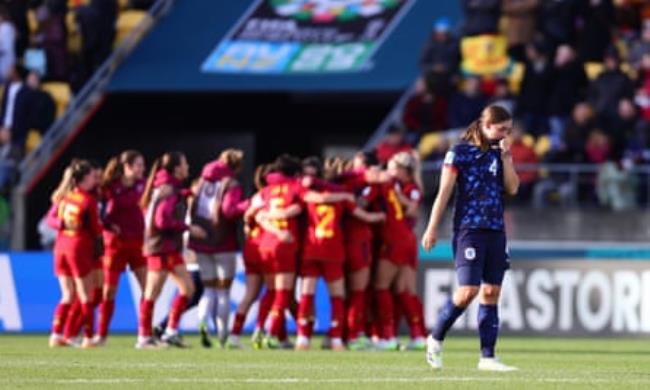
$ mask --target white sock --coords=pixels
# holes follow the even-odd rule
[[[217,293],[216,289],[212,288],[205,288],[198,304],[198,320],[200,325],[208,326],[208,322],[211,315],[214,309],[214,306],[216,302],[216,297]]]
[[[229,289],[216,289],[216,312],[215,321],[217,329],[218,336],[221,341],[225,339],[228,327],[230,308]]]
[[[298,335],[296,340],[296,344],[299,345],[309,345],[310,343],[310,339],[307,337],[303,335]]]
[[[177,329],[174,329],[167,327],[164,333],[164,337],[165,336],[171,337],[177,335],[178,333]]]

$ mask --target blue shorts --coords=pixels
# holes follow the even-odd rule
[[[452,245],[458,282],[460,286],[478,286],[482,283],[486,284],[501,285],[506,271],[510,266],[507,252],[506,237],[504,231],[482,230],[460,230],[454,234]]]

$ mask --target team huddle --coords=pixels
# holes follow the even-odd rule
[[[204,166],[200,177],[188,189],[183,186],[190,170],[183,153],[168,152],[153,164],[148,180],[144,180],[145,158],[137,151],[126,151],[110,161],[105,169],[90,161],[74,160],[66,170],[62,182],[53,195],[47,223],[59,231],[54,248],[54,268],[61,285],[62,299],[55,311],[50,346],[76,345],[87,348],[106,344],[119,277],[129,267],[142,287],[137,347],[186,346],[177,331],[182,312],[198,304],[199,326],[202,346],[211,347],[210,325],[213,321],[220,346],[242,348],[240,336],[249,309],[262,292],[253,343],[254,347],[309,349],[313,331],[316,282],[321,276],[327,284],[331,308],[331,323],[323,347],[334,349],[398,349],[397,327],[403,315],[410,329],[411,340],[405,348],[423,350],[426,345],[421,302],[416,293],[417,240],[413,229],[421,195],[418,160],[412,153],[397,153],[382,170],[370,154],[359,153],[352,160],[330,159],[323,164],[316,156],[302,160],[284,154],[271,164],[258,167],[255,174],[256,193],[247,200],[237,179],[245,156],[240,150],[229,149]],[[246,294],[236,310],[232,327],[228,329],[230,313],[229,291],[235,274],[236,256],[242,251],[246,275]],[[165,321],[153,327],[153,306],[169,276],[179,289]],[[295,345],[288,340],[285,318],[287,314],[294,318],[298,327]],[[245,243],[238,245],[238,221],[243,220]],[[95,329],[96,308],[100,317]],[[81,343],[76,337],[83,330]]]
[[[426,350],[427,363],[434,369],[442,369],[442,346],[447,333],[476,296],[479,300],[478,323],[481,357],[477,368],[490,371],[511,371],[517,369],[501,363],[494,353],[499,329],[498,302],[505,271],[510,267],[504,224],[504,196],[516,194],[520,183],[512,161],[509,136],[513,124],[509,111],[492,104],[468,127],[459,143],[451,148],[444,161],[438,193],[421,244],[427,252],[437,243],[437,230],[452,194],[456,192],[452,244],[458,288],[439,312],[432,333],[426,338],[422,303],[416,292],[417,244],[414,228],[422,193],[418,156],[405,151],[396,154],[381,168],[372,153],[360,153],[348,161],[336,158],[322,162],[314,156],[303,160],[284,154],[270,164],[257,167],[254,180],[258,191],[247,200],[237,179],[245,156],[241,150],[229,149],[204,166],[200,177],[188,188],[183,185],[190,175],[187,160],[181,152],[169,152],[156,160],[146,181],[144,156],[135,151],[126,151],[110,161],[106,169],[90,161],[72,161],[52,198],[52,206],[46,222],[58,232],[54,250],[54,267],[63,295],[55,310],[50,346],[80,345],[86,349],[106,344],[118,281],[128,265],[142,288],[136,348],[186,347],[177,330],[181,316],[189,307],[198,306],[199,333],[203,347],[211,347],[210,322],[214,324],[220,346],[241,349],[240,335],[249,309],[261,294],[253,344],[257,348],[309,350],[315,321],[314,306],[317,280],[322,277],[327,284],[332,318],[322,347],[334,350]],[[236,255],[242,251],[246,275],[246,292],[235,313],[232,329],[228,329],[230,313],[229,291],[235,274]],[[171,278],[178,290],[167,316],[160,324],[152,324],[154,305],[167,278]],[[396,331],[403,317],[410,330],[410,342],[400,347]],[[297,325],[295,344],[288,339],[286,317],[291,314]],[[240,219],[246,236],[241,249],[238,240]],[[94,329],[95,308],[99,308],[98,330]],[[75,341],[83,327],[82,342]]]

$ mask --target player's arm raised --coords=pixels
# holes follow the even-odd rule
[[[511,141],[509,138],[505,138],[500,141],[499,145],[501,150],[501,157],[503,165],[504,185],[505,190],[507,194],[513,196],[517,194],[520,182],[517,174],[515,170],[512,158],[511,149]]]
[[[437,239],[437,230],[454,188],[456,182],[457,174],[456,170],[452,167],[448,166],[444,166],[441,173],[440,184],[436,198],[433,204],[428,225],[423,235],[422,241],[422,245],[427,252],[435,246]]]

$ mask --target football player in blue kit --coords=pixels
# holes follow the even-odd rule
[[[442,368],[442,346],[446,333],[478,294],[480,303],[478,318],[481,352],[478,369],[492,371],[512,371],[517,369],[506,365],[495,358],[495,346],[499,328],[498,301],[505,272],[509,267],[504,226],[504,194],[515,195],[520,183],[513,165],[508,135],[512,126],[512,118],[508,111],[496,104],[484,108],[480,117],[469,126],[462,137],[462,142],[456,145],[447,153],[442,171],[439,190],[433,205],[429,223],[422,239],[422,246],[428,251],[434,247],[437,239],[437,229],[455,186],[456,192],[452,243],[456,272],[459,286],[447,304],[441,309],[434,329],[427,341],[427,362],[435,369]]]

